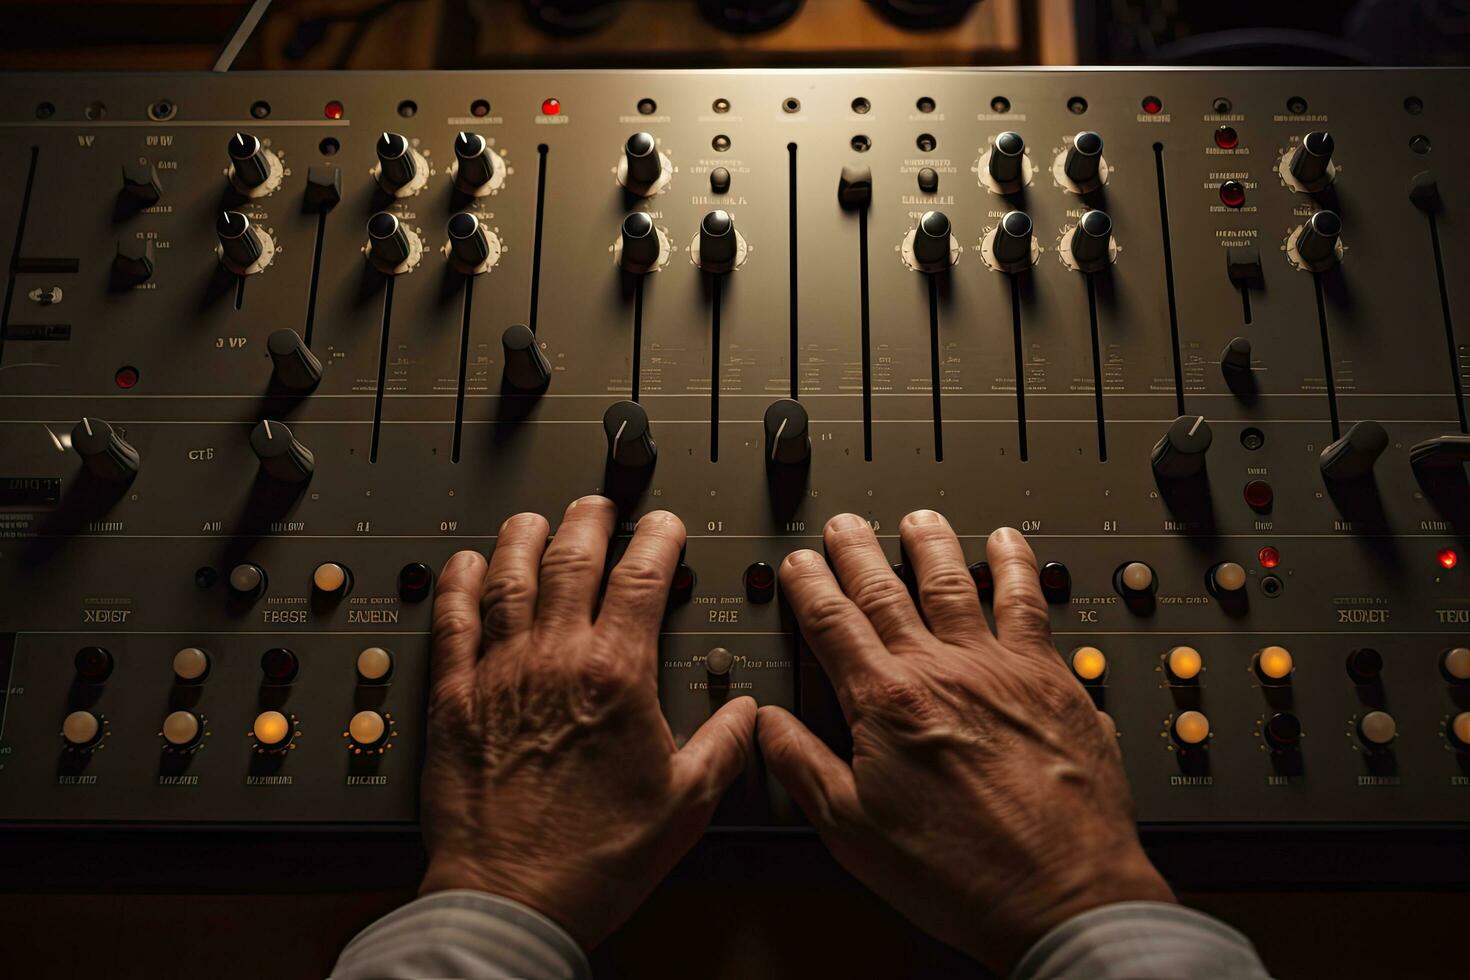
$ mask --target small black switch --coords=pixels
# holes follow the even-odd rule
[[[111,279],[114,288],[124,288],[148,281],[154,272],[153,243],[151,239],[133,239],[119,240],[111,269]]]
[[[398,586],[400,597],[406,602],[419,602],[427,597],[433,582],[433,572],[426,564],[418,562],[406,564],[400,571],[398,577]]]
[[[1439,210],[1442,204],[1436,177],[1431,172],[1425,171],[1417,174],[1412,178],[1409,190],[1409,199],[1418,208],[1425,211],[1434,212]]]
[[[731,175],[728,169],[723,167],[718,167],[710,172],[710,184],[712,192],[716,194],[723,194],[729,191],[731,184]]]
[[[917,182],[920,191],[926,193],[933,193],[937,191],[939,182],[939,174],[932,168],[921,168],[917,175]]]
[[[303,201],[303,213],[324,213],[331,210],[341,200],[341,173],[338,167],[329,164],[309,167]]]
[[[143,208],[157,204],[161,196],[161,184],[155,167],[150,163],[135,163],[123,165],[123,191]]]
[[[1262,281],[1262,267],[1259,249],[1254,246],[1231,246],[1226,249],[1227,269],[1230,281],[1242,286],[1256,285]]]
[[[872,173],[870,167],[860,166],[844,166],[839,180],[838,197],[839,205],[846,210],[865,210],[870,204],[872,197]]]
[[[1050,604],[1064,604],[1070,601],[1070,592],[1072,581],[1070,570],[1061,562],[1046,562],[1040,570],[1040,580],[1044,596]]]

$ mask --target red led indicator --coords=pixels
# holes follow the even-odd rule
[[[1437,554],[1438,563],[1446,570],[1452,569],[1456,567],[1458,563],[1458,554],[1453,548],[1442,548]]]
[[[557,98],[546,98],[541,105],[541,110],[544,115],[558,115],[561,110],[561,104]]]
[[[345,111],[343,104],[339,101],[333,100],[326,103],[323,110],[325,118],[332,120],[338,120],[344,117]]]
[[[1275,547],[1267,546],[1260,549],[1258,553],[1258,560],[1261,566],[1265,568],[1270,569],[1277,567],[1280,562],[1280,553]]]
[[[1233,127],[1226,125],[1222,125],[1214,132],[1214,140],[1218,148],[1227,149],[1233,149],[1237,147],[1239,142],[1239,138],[1236,131]]]
[[[1232,208],[1240,208],[1245,204],[1246,194],[1243,185],[1237,181],[1231,180],[1223,182],[1218,193],[1223,204]]]
[[[1144,112],[1151,115],[1159,113],[1162,108],[1162,102],[1157,96],[1147,96],[1142,101],[1142,108]]]
[[[1244,489],[1244,499],[1251,508],[1258,511],[1266,511],[1270,509],[1274,498],[1273,488],[1266,481],[1256,480],[1248,482]]]
[[[135,367],[129,366],[125,366],[120,368],[116,371],[114,380],[117,387],[124,390],[134,388],[140,380],[140,372]]]

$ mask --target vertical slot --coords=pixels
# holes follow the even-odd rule
[[[1240,290],[1242,301],[1242,305],[1243,321],[1246,326],[1252,324],[1252,314],[1249,296],[1249,289],[1246,285],[1241,285]]]
[[[320,212],[318,218],[311,275],[310,276],[306,316],[303,334],[304,342],[309,349],[312,342],[321,263],[324,245],[326,212]]]
[[[1436,272],[1452,382],[1461,432],[1470,435],[1470,419],[1467,414],[1459,353],[1456,342],[1441,246],[1436,217],[1433,211],[1428,211],[1427,215]]]
[[[872,462],[872,400],[869,269],[867,212],[865,209],[858,212],[859,240],[860,326],[864,460]]]
[[[7,283],[4,297],[3,306],[0,310],[0,360],[3,360],[4,345],[8,327],[16,281],[16,271],[23,245],[25,229],[38,161],[39,147],[32,146],[27,174],[17,224],[11,259],[7,272]]]
[[[936,462],[943,462],[943,435],[941,405],[941,384],[938,288],[937,280],[934,275],[928,275],[928,282],[931,384],[934,434],[934,450]]]
[[[721,298],[722,276],[711,276],[711,342],[710,387],[711,391],[710,414],[710,462],[716,462],[718,458],[720,375],[721,343]]]
[[[1324,368],[1324,378],[1329,407],[1332,438],[1335,442],[1340,436],[1340,421],[1336,396],[1333,363],[1323,289],[1320,274],[1313,272],[1313,277]]]
[[[234,307],[238,311],[242,309],[243,305],[246,282],[247,277],[243,275],[238,275],[235,293]]]
[[[475,281],[473,275],[465,278],[458,371],[458,379],[451,459],[454,464],[460,462],[461,455],[463,419],[466,393],[467,361],[469,352],[473,286]]]
[[[1009,276],[1012,310],[1013,342],[1017,404],[1018,438],[1019,457],[1023,463],[1029,460],[1026,407],[1024,367],[1025,359],[1021,315],[1020,286],[1016,276]]]
[[[377,462],[390,342],[390,333],[394,280],[389,278],[385,286],[382,318],[378,372],[371,437],[369,461],[373,464]]]
[[[1092,274],[1087,274],[1086,281],[1091,338],[1091,347],[1094,377],[1094,392],[1099,461],[1107,462],[1106,424],[1105,420],[1103,390],[1103,367],[1100,351],[1100,340],[1096,296],[1096,287]]]
[[[789,270],[789,306],[790,316],[789,331],[790,393],[791,399],[798,399],[799,393],[798,275],[798,245],[797,144],[793,142],[787,145],[788,154]]]
[[[542,251],[546,178],[549,147],[541,143],[538,147],[538,169],[530,294],[530,302],[528,316],[528,326],[532,333],[536,333],[539,295],[539,283],[542,259]]]
[[[1162,143],[1157,141],[1153,146],[1155,158],[1168,315],[1169,317],[1176,401],[1177,415],[1186,415],[1173,265]],[[1092,302],[1092,286],[1089,280],[1089,297]],[[1247,323],[1249,315],[1247,306]]]
[[[640,275],[635,281],[634,292],[632,351],[632,360],[630,382],[630,399],[637,404],[640,396],[643,305],[644,285],[645,277]]]

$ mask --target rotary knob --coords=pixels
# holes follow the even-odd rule
[[[1063,169],[1066,176],[1084,193],[1097,189],[1101,184],[1101,170],[1103,141],[1100,135],[1091,131],[1084,131],[1076,134],[1073,141],[1064,154]]]
[[[1342,229],[1341,219],[1335,212],[1323,210],[1313,214],[1298,230],[1296,238],[1296,250],[1303,265],[1314,271],[1324,271],[1336,265],[1338,261],[1337,252]]]
[[[236,132],[229,141],[227,151],[231,165],[229,175],[231,183],[241,192],[248,195],[266,186],[280,166],[273,153],[265,148],[257,137],[248,133]]]
[[[1151,463],[1156,476],[1163,480],[1179,480],[1195,476],[1203,471],[1206,461],[1206,453],[1212,443],[1212,431],[1203,416],[1181,416],[1172,423],[1166,433],[1153,448],[1151,455]]]
[[[383,132],[374,146],[378,161],[378,184],[390,195],[397,195],[416,181],[421,175],[421,171],[426,165],[404,135],[390,132]]]
[[[282,423],[263,420],[253,430],[250,438],[251,446],[260,461],[261,469],[272,478],[285,483],[303,483],[310,479],[314,470],[314,457],[311,451],[294,438],[289,428]]]
[[[737,236],[733,217],[725,210],[715,210],[706,214],[701,222],[699,232],[699,266],[707,272],[716,273],[730,272],[734,267],[738,256],[739,241]]]
[[[912,248],[915,263],[921,271],[933,273],[947,269],[951,263],[952,225],[947,215],[939,211],[930,211],[923,214],[914,229]]]
[[[1343,436],[1330,444],[1322,451],[1319,462],[1323,477],[1334,482],[1345,482],[1364,478],[1371,474],[1375,462],[1388,446],[1389,438],[1383,427],[1375,421],[1363,420],[1353,424]]]
[[[267,238],[250,220],[246,215],[238,211],[223,211],[216,220],[216,231],[222,264],[231,271],[241,275],[258,270],[266,251]]]
[[[634,402],[625,400],[616,402],[608,408],[604,415],[603,423],[608,445],[608,460],[611,465],[623,469],[639,469],[651,466],[656,461],[657,447],[652,438],[648,416],[642,406]]]
[[[645,212],[638,211],[628,214],[622,222],[620,234],[620,264],[625,271],[636,274],[648,272],[657,266],[661,256],[662,246],[652,218]]]
[[[1098,272],[1111,262],[1112,224],[1110,216],[1104,211],[1093,209],[1083,214],[1072,232],[1070,243],[1070,251],[1074,262],[1079,270],[1085,272]]]
[[[988,171],[992,180],[1002,192],[1013,193],[1021,188],[1024,177],[1023,168],[1025,144],[1023,138],[1016,132],[1007,131],[996,136],[992,141],[989,154]]]
[[[768,406],[764,418],[768,463],[794,465],[808,461],[811,453],[811,444],[808,432],[808,416],[805,408],[794,399],[781,399]]]
[[[547,386],[551,377],[551,365],[541,350],[535,336],[527,325],[515,324],[503,331],[502,340],[504,355],[504,378],[507,385],[522,392],[539,392]]]
[[[467,195],[482,196],[490,190],[493,183],[503,174],[504,164],[498,155],[491,150],[485,138],[481,135],[462,131],[455,138],[454,149],[457,165],[455,180],[455,187]]]
[[[477,274],[486,270],[486,263],[492,254],[491,239],[475,214],[461,211],[450,218],[447,227],[447,233],[450,249],[450,260],[457,270],[466,274]]]
[[[622,177],[623,186],[632,194],[646,197],[654,193],[664,175],[663,161],[653,136],[645,131],[631,135],[625,144]]]
[[[368,240],[368,259],[376,268],[387,274],[397,274],[404,271],[413,257],[417,240],[411,231],[404,226],[397,216],[390,212],[381,211],[371,216],[367,224]]]
[[[290,328],[282,328],[272,332],[267,341],[267,349],[273,363],[273,376],[279,386],[293,392],[306,392],[316,387],[322,376],[322,365],[298,334]]]
[[[1289,166],[1292,177],[1308,191],[1318,191],[1330,184],[1333,179],[1332,155],[1335,147],[1333,137],[1327,131],[1315,131],[1307,134],[1292,154]]]
[[[1032,265],[1033,222],[1024,211],[1011,211],[1004,215],[995,229],[992,250],[996,264],[1005,272],[1022,272]]]
[[[114,431],[110,424],[98,418],[83,417],[73,429],[71,436],[72,446],[81,458],[88,472],[94,476],[107,481],[121,483],[133,480],[140,468],[140,456],[136,449]]]

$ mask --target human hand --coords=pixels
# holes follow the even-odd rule
[[[664,511],[645,514],[609,579],[600,611],[597,600],[616,514],[606,498],[586,496],[572,503],[549,546],[547,521],[537,514],[521,513],[503,524],[491,560],[467,550],[452,556],[441,575],[435,600],[427,756],[422,777],[422,826],[431,861],[420,894],[459,887],[484,891],[522,902],[560,924],[585,950],[624,921],[703,831],[724,790],[745,765],[753,746],[755,702],[746,696],[726,703],[679,749],[660,710],[656,681],[658,636],[671,581],[686,537],[680,519]]]
[[[1125,900],[1174,901],[1171,891],[1145,857],[1136,833],[1114,727],[1065,668],[1053,645],[1035,556],[1019,532],[1005,527],[990,534],[986,549],[994,583],[994,633],[988,628],[958,540],[943,516],[920,510],[901,521],[900,540],[917,581],[917,608],[865,521],[852,514],[836,516],[824,528],[824,543],[836,573],[812,550],[788,555],[778,577],[805,639],[829,674],[852,732],[853,762],[844,763],[791,714],[771,705],[759,709],[758,738],[766,763],[803,809],[839,862],[923,929],[1003,973],[1046,931],[1088,908]]]

